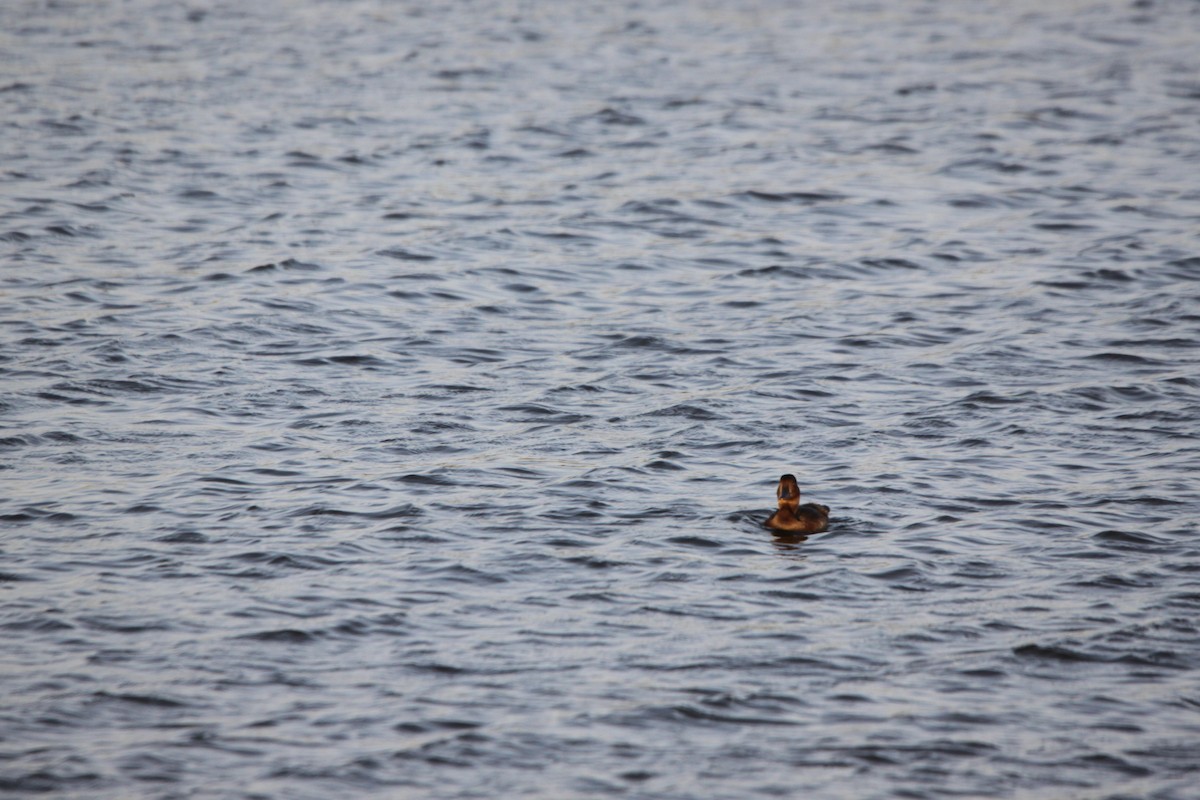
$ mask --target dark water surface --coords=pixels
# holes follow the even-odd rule
[[[581,797],[678,798],[1196,798],[1200,778],[1200,2],[626,2],[9,2],[0,4],[0,792],[82,798]],[[803,542],[777,540],[760,527],[785,470],[835,513],[830,531]]]

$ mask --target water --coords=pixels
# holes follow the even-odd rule
[[[569,797],[687,798],[1194,797],[1200,762],[1200,545],[1197,540],[1200,397],[1200,5],[1194,2],[584,3],[49,3],[18,0],[0,6],[0,525],[0,786],[6,794],[88,798]],[[762,530],[780,473],[796,472],[808,499],[834,508],[830,532],[801,541]]]

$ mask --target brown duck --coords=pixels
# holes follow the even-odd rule
[[[785,474],[780,477],[777,492],[778,510],[765,521],[765,526],[779,532],[804,534],[824,532],[827,528],[830,510],[827,506],[813,503],[800,504],[800,490],[796,478],[791,474]]]

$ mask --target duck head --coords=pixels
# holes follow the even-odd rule
[[[794,475],[790,474],[785,474],[781,476],[777,489],[777,500],[779,509],[788,508],[794,511],[798,508],[800,500],[800,489],[797,481]]]

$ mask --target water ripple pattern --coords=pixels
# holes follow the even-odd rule
[[[10,0],[0,10],[0,794],[83,798],[879,798],[1191,798],[1200,779],[1200,349],[1200,5],[1190,0],[836,3],[696,0],[425,3],[330,0],[195,3]],[[828,533],[788,540],[762,528],[782,472],[834,511]]]

